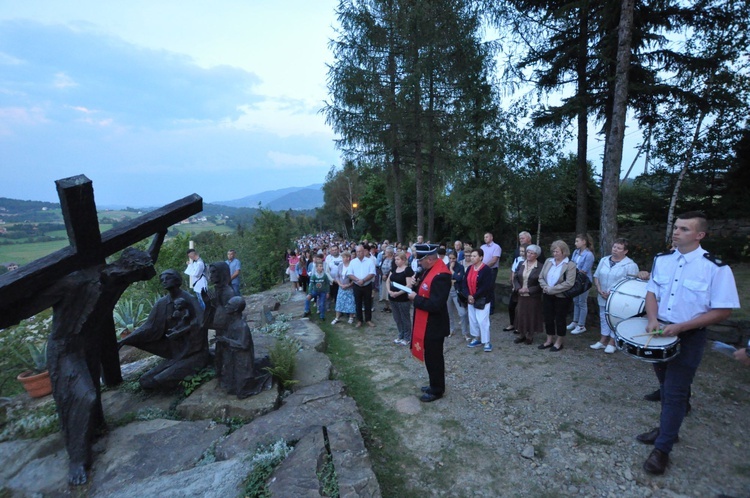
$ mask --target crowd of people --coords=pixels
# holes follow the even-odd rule
[[[589,290],[580,291],[581,277],[594,287],[599,307],[599,339],[589,347],[611,355],[618,350],[617,336],[607,311],[608,299],[626,279],[636,279],[644,285],[644,335],[681,339],[679,354],[668,361],[652,362],[659,386],[655,394],[662,404],[660,426],[636,437],[638,441],[655,446],[642,468],[655,475],[665,473],[671,450],[689,406],[690,387],[706,345],[706,326],[723,321],[740,302],[731,269],[699,246],[708,229],[704,214],[695,211],[678,216],[674,226],[672,250],[654,257],[653,273],[641,270],[629,256],[629,240],[620,237],[614,241],[610,254],[595,262],[592,237],[587,233],[576,234],[573,253],[565,240],[555,240],[550,246],[548,259],[529,233],[521,231],[509,271],[512,294],[508,308],[509,324],[503,330],[517,334],[514,344],[532,345],[537,336],[544,337],[537,349],[557,353],[564,349],[566,334],[586,333]],[[421,235],[414,244],[345,241],[333,233],[302,237],[286,262],[295,290],[299,287],[300,275],[325,274],[330,286],[308,290],[304,315],[309,316],[309,302],[317,301],[319,317],[324,320],[327,305],[336,311],[333,326],[348,316],[349,324],[372,326],[376,300],[384,305],[380,311],[391,314],[399,332],[393,343],[411,347],[412,354],[425,362],[431,385],[422,387],[422,402],[438,400],[445,394],[443,339],[460,331],[469,348],[483,347],[484,352],[492,352],[490,317],[495,311],[495,286],[503,252],[489,232],[484,235],[484,244],[475,248],[469,242],[455,241],[452,246],[426,244]],[[746,348],[734,354],[740,362],[750,364]]]

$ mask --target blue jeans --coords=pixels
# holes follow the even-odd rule
[[[654,447],[665,453],[670,453],[674,442],[678,435],[679,430],[686,413],[690,390],[693,379],[704,353],[707,337],[707,329],[697,329],[680,334],[680,352],[671,362],[654,363],[654,370],[659,381],[661,390],[662,406],[660,420],[660,432]]]
[[[240,284],[239,280],[235,281],[233,281],[231,282],[231,286],[233,289],[236,297],[237,296],[241,296],[240,289]]]
[[[573,322],[580,326],[585,327],[588,310],[588,299],[589,293],[585,292],[580,295],[573,298],[574,307],[573,318]]]
[[[313,299],[309,300],[305,299],[305,306],[304,310],[306,314],[310,312],[310,304],[312,300],[317,299],[316,301],[319,314],[321,319],[325,318],[326,304],[326,293],[317,293],[313,292],[308,295]]]

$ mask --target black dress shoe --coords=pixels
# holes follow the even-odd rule
[[[509,325],[502,330],[508,332],[515,330],[515,327],[513,325]]]
[[[550,352],[557,352],[561,351],[564,347],[564,345],[561,345],[559,348],[553,345],[550,349]]]
[[[423,386],[422,385],[421,390],[423,393],[427,393],[431,392],[431,390],[430,386]]]
[[[547,349],[553,347],[553,344],[543,344],[545,343],[538,345],[538,349],[543,350],[543,349]]]
[[[637,435],[636,438],[641,443],[653,445],[657,439],[660,433],[660,429],[657,427],[648,432]],[[675,443],[679,442],[679,436],[677,436],[674,441]]]
[[[655,448],[644,463],[642,468],[648,473],[656,475],[662,475],[666,470],[669,460],[669,455]]]
[[[519,344],[526,341],[527,340],[523,337],[518,337],[514,341],[513,340],[514,344]]]
[[[439,394],[434,394],[430,392],[427,392],[421,396],[420,399],[421,402],[432,402],[441,398],[443,394],[437,395]]]
[[[646,394],[643,398],[648,401],[660,401],[661,399],[661,394],[660,389],[658,389],[654,391],[654,392]]]

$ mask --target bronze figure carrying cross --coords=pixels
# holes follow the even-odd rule
[[[100,373],[108,386],[122,381],[113,318],[113,308],[126,288],[136,281],[147,280],[155,275],[154,264],[166,232],[170,226],[202,210],[202,198],[194,194],[123,224],[102,234],[99,230],[92,184],[84,175],[56,181],[70,246],[0,277],[0,328],[5,328],[48,308],[53,307],[53,327],[48,340],[47,356],[54,396],[70,461],[69,482],[76,485],[85,483],[92,460],[91,446],[95,432],[103,427],[104,421],[100,389]],[[128,246],[157,233],[148,253],[134,249]],[[106,264],[104,258],[124,249],[121,257],[114,263]]]

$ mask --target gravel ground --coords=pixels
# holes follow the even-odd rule
[[[658,426],[659,403],[643,401],[643,395],[657,388],[651,365],[619,353],[608,355],[587,347],[598,339],[598,329],[568,337],[564,350],[557,353],[537,349],[544,336],[538,336],[533,346],[513,344],[514,334],[501,331],[508,323],[507,313],[500,310],[492,318],[491,333],[494,352],[486,353],[480,348],[469,349],[460,334],[445,339],[447,393],[443,399],[427,404],[418,402],[419,387],[428,383],[424,366],[412,358],[407,347],[392,344],[397,334],[392,317],[378,308],[373,314],[376,327],[356,329],[344,322],[334,326],[362,352],[351,358],[373,377],[385,407],[399,414],[392,422],[403,444],[393,452],[406,452],[418,464],[402,469],[416,496],[498,496],[710,497],[722,494],[750,498],[750,371],[727,357],[708,351],[693,386],[692,411],[683,424],[679,441],[671,455],[671,464],[665,476],[651,477],[640,468],[652,448],[637,442],[633,436]],[[291,305],[301,298],[293,295]]]

